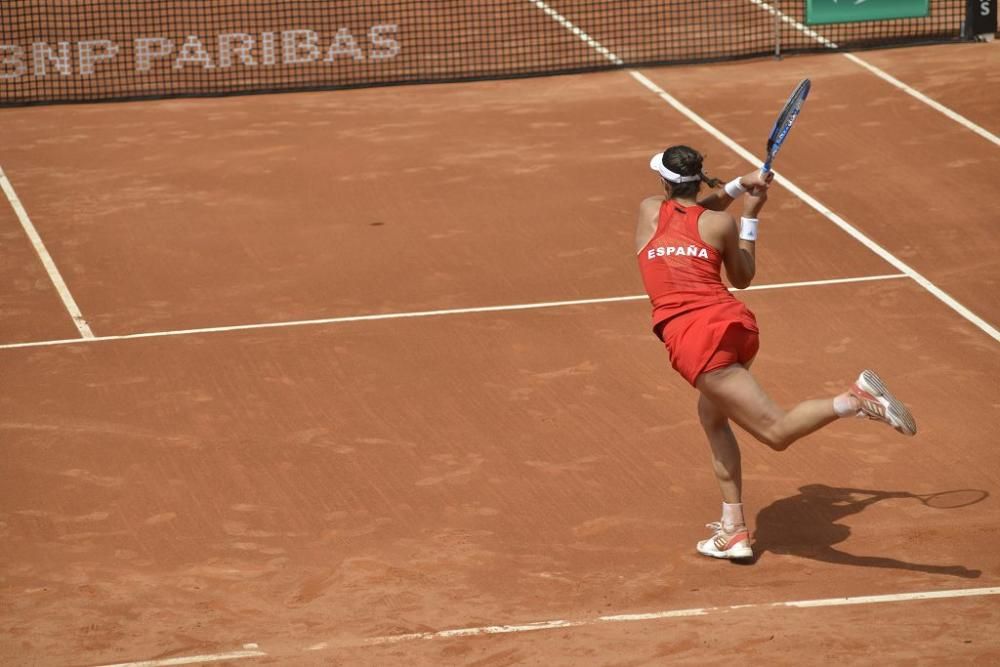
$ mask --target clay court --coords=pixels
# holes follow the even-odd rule
[[[996,425],[1000,420],[1000,192],[1000,43],[966,43],[509,80],[268,95],[1,109],[0,164],[8,181],[0,212],[0,440],[5,451],[0,493],[0,662],[7,665],[583,665],[705,664],[740,658],[777,663],[996,664],[1000,659],[1000,458]],[[719,498],[691,387],[674,373],[653,334],[631,244],[638,201],[660,191],[648,157],[668,144],[685,143],[707,153],[706,170],[725,179],[758,167],[775,114],[799,79],[809,77],[814,90],[775,166],[779,175],[762,218],[755,285],[738,294],[758,316],[763,336],[754,374],[781,405],[842,392],[862,368],[876,368],[914,412],[921,432],[911,440],[863,420],[842,420],[778,455],[742,434],[745,496],[758,559],[748,566],[706,559],[693,550],[718,512]],[[946,508],[921,497],[951,491],[971,492],[976,501]]]

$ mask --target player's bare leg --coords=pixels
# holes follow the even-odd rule
[[[722,411],[704,395],[700,395],[698,403],[698,412],[700,421],[710,445],[713,462],[713,469],[720,487],[724,503],[734,504],[741,503],[742,478],[741,473],[741,456],[738,444],[728,419]]]
[[[698,543],[697,549],[700,554],[717,558],[737,560],[753,558],[749,532],[743,514],[741,499],[741,459],[738,445],[729,423],[729,417],[765,444],[777,450],[784,449],[797,439],[838,418],[831,399],[803,402],[786,413],[772,401],[758,384],[746,367],[735,365],[703,374],[696,381],[696,386],[701,392],[698,405],[699,417],[712,449],[713,467],[723,496],[722,519],[707,525],[713,532],[711,537]],[[858,408],[857,399],[846,397],[855,413]]]
[[[840,418],[831,398],[810,400],[799,403],[787,412],[782,409],[767,395],[747,368],[740,365],[732,365],[725,368],[700,375],[696,381],[696,387],[727,416],[765,445],[777,451],[784,450],[797,440]],[[852,412],[860,410],[860,401],[850,397]]]
[[[714,471],[723,497],[721,521],[709,523],[707,527],[713,530],[712,537],[698,543],[697,548],[700,553],[717,558],[738,559],[748,559],[753,557],[748,531],[743,514],[741,497],[742,483],[740,450],[728,418],[713,402],[703,394],[699,397],[698,408],[699,418],[710,444]]]
[[[739,365],[733,365],[700,375],[695,386],[725,414],[761,442],[777,451],[786,449],[797,440],[842,417],[861,416],[886,423],[904,435],[913,435],[917,432],[915,420],[905,405],[890,393],[879,376],[870,370],[863,371],[850,390],[836,397],[803,401],[786,412],[776,405],[764,391],[747,368]]]

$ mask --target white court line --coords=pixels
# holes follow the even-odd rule
[[[260,657],[265,657],[269,654],[262,651],[253,649],[214,654],[209,654],[153,660],[147,660],[104,665],[100,667],[167,667],[177,665],[199,664]]]
[[[0,345],[0,350],[139,339],[263,329],[399,319],[527,310],[610,303],[647,300],[646,294],[625,296],[559,301],[437,310],[388,313],[278,322],[189,329],[94,337],[86,339],[64,339],[6,344]],[[887,274],[881,275],[757,285],[740,291],[753,291],[841,284],[906,278],[906,274]],[[731,287],[729,291],[738,291]]]
[[[1000,137],[994,134],[940,103],[852,53],[842,53],[841,55],[915,98],[971,131],[1000,146]],[[753,4],[779,18],[799,31],[826,47],[832,49],[840,48],[837,44],[831,41],[762,0],[748,0]]]
[[[48,252],[40,236],[29,218],[12,185],[0,166],[0,186],[3,190],[23,228],[26,233],[79,332],[84,339],[93,339],[94,335],[71,294],[52,258]]]
[[[768,610],[782,608],[800,609],[859,605],[1000,595],[1000,587],[961,589],[835,598],[682,609],[644,613],[607,615],[584,620],[554,620],[512,625],[498,625],[453,629],[434,632],[413,633],[375,637],[351,643],[340,641],[320,642],[308,647],[307,652],[354,645],[374,646],[413,641],[531,632],[542,630],[602,625],[609,623],[627,623],[715,615],[750,610]]]
[[[614,64],[620,66],[624,66],[624,62],[620,58],[591,37],[586,33],[544,2],[540,0],[529,0],[533,4],[544,12],[550,17],[584,42]]]
[[[915,270],[786,178],[774,171],[776,182],[782,185],[796,196],[898,270],[914,280],[922,287],[995,340],[1000,343],[1000,331],[967,308]],[[763,165],[763,160],[746,149],[636,70],[630,69],[628,73],[643,86],[657,95],[672,107],[753,165]],[[540,0],[529,0],[534,5],[547,8],[546,14],[558,16],[560,25],[574,25]],[[613,62],[620,59],[609,51],[606,57]],[[588,36],[586,40],[588,44],[594,40]]]
[[[820,599],[682,609],[645,613],[607,615],[581,620],[552,620],[528,623],[484,626],[382,636],[356,640],[335,640],[319,642],[302,649],[301,653],[323,651],[340,648],[389,645],[412,641],[462,638],[603,625],[613,623],[632,623],[736,613],[753,610],[766,611],[784,608],[801,609],[952,599],[1000,595],[1000,587],[944,590],[906,593]],[[265,652],[258,650],[225,653],[104,665],[99,667],[158,667],[268,656]],[[274,656],[294,660],[295,656]]]
[[[751,609],[804,608],[833,607],[898,602],[1000,595],[1000,587],[960,589],[865,596],[832,598],[769,603],[732,605],[725,607],[701,608],[639,614],[630,614],[600,617],[599,621],[616,622],[643,621],[692,616],[702,616],[711,614]]]

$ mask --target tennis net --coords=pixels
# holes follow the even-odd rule
[[[305,0],[0,0],[0,105],[131,99],[321,89],[530,76],[645,65],[690,63],[790,53],[962,39],[967,0],[931,0],[927,17],[804,27],[804,2],[787,0],[627,0],[597,2],[578,0],[372,0],[368,2]]]

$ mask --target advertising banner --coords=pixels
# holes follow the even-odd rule
[[[929,0],[807,0],[806,9],[806,23],[811,25],[905,18],[924,17],[929,16]]]

